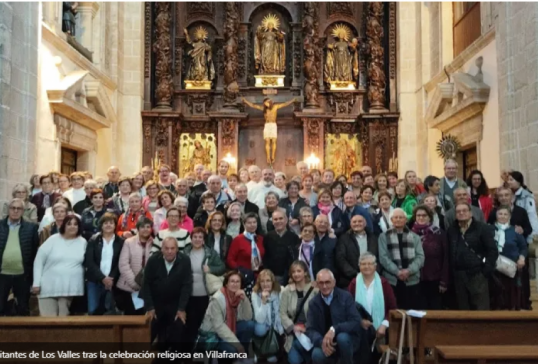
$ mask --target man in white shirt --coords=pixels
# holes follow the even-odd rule
[[[280,198],[282,191],[277,187],[273,184],[274,180],[274,173],[272,169],[268,168],[262,171],[263,181],[261,182],[251,190],[250,188],[248,194],[249,200],[256,204],[260,209],[265,208],[265,198],[268,192],[272,191],[276,193]]]
[[[86,198],[86,193],[84,189],[84,184],[85,178],[83,173],[79,172],[75,172],[70,175],[70,179],[72,188],[66,191],[62,196],[66,198],[71,202],[72,206]]]
[[[260,183],[261,179],[261,171],[259,167],[255,165],[251,165],[248,169],[250,180],[246,185],[249,191],[249,192]]]

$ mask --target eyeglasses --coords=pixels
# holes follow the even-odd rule
[[[416,214],[416,217],[420,217],[425,218],[423,217],[428,217],[428,215],[426,214]]]
[[[17,207],[11,206],[9,209],[12,211],[22,211],[25,209],[22,207]]]
[[[181,216],[177,214],[172,214],[167,216],[170,218],[178,218]]]

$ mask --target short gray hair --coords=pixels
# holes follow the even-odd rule
[[[407,219],[407,216],[405,212],[402,208],[395,208],[390,212],[389,219],[391,219],[396,212],[401,212]]]
[[[18,183],[13,187],[12,192],[12,197],[15,198],[17,192],[22,190],[26,191],[27,195],[27,199],[29,199],[31,195],[31,193],[30,189],[27,184],[19,183]]]
[[[320,274],[325,273],[329,274],[331,280],[335,281],[335,278],[333,273],[330,269],[324,268],[317,272],[316,279],[317,279]]]
[[[457,168],[458,166],[458,162],[454,159],[449,158],[449,159],[446,160],[444,164],[445,168],[448,164],[454,164]]]
[[[208,183],[210,183],[215,180],[215,181],[218,180],[218,182],[222,183],[222,182],[221,178],[217,175],[211,175],[208,179]]]
[[[364,253],[360,255],[359,260],[359,266],[360,264],[360,263],[366,260],[373,260],[374,265],[377,265],[377,260],[376,256],[372,253],[367,251],[367,252]]]
[[[25,201],[19,198],[14,198],[9,202],[9,206],[10,208],[13,204],[14,203],[20,203],[24,208],[25,204]]]
[[[177,206],[179,205],[177,204],[184,203],[187,207],[189,206],[189,202],[188,199],[182,196],[178,196],[174,201],[174,205]]]
[[[142,197],[140,193],[138,192],[134,192],[130,194],[129,197],[129,201],[132,198],[136,197],[140,199],[142,199]]]
[[[279,196],[276,192],[272,191],[269,191],[266,195],[264,199],[264,201],[267,201],[267,198],[270,196],[274,196],[277,200],[277,202],[280,198]]]
[[[303,207],[299,210],[299,216],[302,216],[303,213],[308,212],[313,215],[313,211],[312,211],[311,207],[307,206]]]
[[[98,184],[97,183],[96,181],[92,179],[89,179],[84,182],[84,187],[95,186],[94,188],[96,188]]]
[[[239,183],[235,186],[235,190],[237,190],[239,188],[243,187],[247,189],[248,191],[248,188],[245,183]]]
[[[248,172],[249,172],[253,171],[257,169],[259,171],[261,170],[260,167],[259,167],[256,165],[252,165],[248,167]]]

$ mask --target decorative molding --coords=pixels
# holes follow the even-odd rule
[[[326,4],[327,17],[343,16],[349,18],[353,18],[354,14],[353,7],[354,2],[330,2]]]
[[[396,46],[397,39],[396,28],[396,2],[389,2],[389,32],[388,36],[389,42],[389,75],[390,79],[396,79],[396,61],[397,57]]]
[[[207,93],[187,93],[187,105],[189,106],[190,112],[192,116],[205,116],[210,109],[212,105],[213,101],[211,94],[206,92]]]
[[[158,147],[167,147],[168,145],[168,140],[169,136],[168,129],[168,124],[167,119],[163,118],[160,118],[156,121],[155,126],[155,146]]]
[[[370,60],[368,70],[368,98],[370,106],[370,112],[383,112],[387,111],[385,107],[386,78],[384,70],[384,30],[383,26],[384,6],[384,2],[370,2],[368,5],[368,15],[366,27],[366,33],[368,49]]]
[[[77,123],[76,122],[58,114],[54,114],[54,118],[58,139],[63,144],[80,150],[89,151],[95,151],[97,147],[97,132]]]
[[[199,18],[207,18],[214,21],[215,15],[215,2],[187,2],[186,5],[187,10],[186,12],[187,16],[187,20]]]
[[[238,76],[239,78],[243,78],[245,76],[246,72],[246,44],[247,42],[245,38],[241,36],[238,40],[238,58],[239,62],[238,67]]]
[[[297,34],[293,42],[293,63],[294,71],[293,69],[294,78],[296,79],[300,79],[301,75],[302,64],[301,59],[301,49],[302,43],[300,38]]]
[[[145,13],[144,20],[145,18],[144,33],[144,77],[149,79],[150,75],[151,41],[151,2],[144,2],[145,9]]]
[[[327,123],[327,131],[328,133],[339,134],[354,134],[356,131],[356,126],[357,124],[353,122],[331,122]]]
[[[339,114],[343,114],[348,115],[352,113],[355,100],[355,95],[350,92],[331,92],[329,96],[329,103],[333,112],[338,115]]]
[[[230,107],[235,108],[236,98],[239,91],[239,87],[237,82],[238,68],[238,36],[240,13],[240,4],[232,2],[225,2],[225,9],[224,36],[225,43],[224,54],[224,90],[223,99],[229,108]]]
[[[318,34],[319,22],[319,3],[313,2],[306,2],[304,5],[304,10],[302,27],[303,29],[303,48],[304,53],[303,62],[303,69],[305,81],[304,87],[305,103],[305,108],[319,108],[320,104],[318,99],[319,93],[319,72],[321,61],[321,53]]]
[[[172,24],[171,9],[171,3],[167,2],[155,2],[156,13],[155,26],[156,39],[153,45],[153,50],[156,55],[155,78],[156,76],[156,88],[155,93],[158,109],[171,109],[172,98],[173,94],[172,67],[172,56],[171,52],[172,42],[170,33]]]
[[[97,80],[90,81],[86,80],[84,84],[86,92],[86,100],[91,103],[92,103],[98,113],[105,117],[109,122],[114,123],[118,120],[117,119],[113,104],[112,103],[109,98],[105,88],[102,83]]]

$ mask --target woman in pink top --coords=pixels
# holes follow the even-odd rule
[[[193,220],[187,215],[188,205],[188,200],[184,197],[177,197],[174,201],[174,206],[177,207],[181,215],[180,217],[180,221],[178,225],[179,228],[186,230],[190,233],[192,233],[194,227]],[[160,227],[159,231],[169,228],[168,220],[164,220]]]

